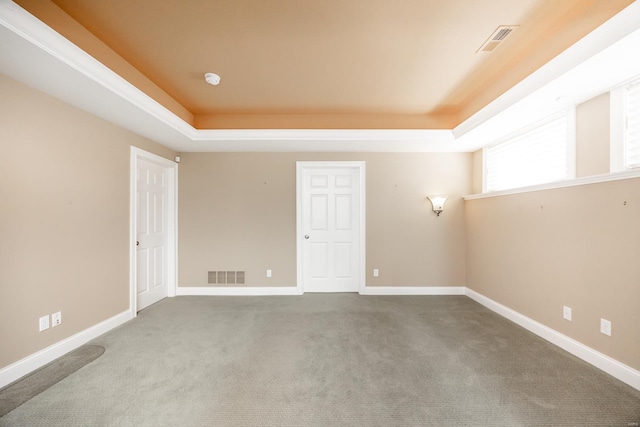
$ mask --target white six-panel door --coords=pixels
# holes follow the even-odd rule
[[[168,209],[169,173],[167,168],[139,158],[137,162],[137,216],[136,237],[137,241],[136,252],[136,277],[137,307],[138,311],[168,296],[168,256],[167,252],[168,244]]]
[[[338,162],[328,162],[326,168],[314,162],[314,166],[299,162],[299,183],[302,187],[299,192],[301,206],[298,242],[301,246],[302,258],[302,292],[358,292],[361,280],[361,262],[364,255],[361,246],[361,171],[359,167],[349,165],[335,166]]]

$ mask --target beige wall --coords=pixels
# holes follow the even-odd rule
[[[471,200],[464,202],[467,234],[467,286],[472,289],[504,305],[634,368],[640,369],[640,340],[637,335],[640,316],[637,304],[640,299],[640,226],[640,179],[626,180]],[[609,94],[605,93],[576,107],[576,175],[580,177],[609,173]],[[599,332],[600,317],[612,321],[612,337],[607,337]],[[568,322],[562,318],[563,305],[573,309],[573,322]]]
[[[134,134],[81,111],[0,74],[0,144],[5,161],[0,169],[0,368],[8,365],[128,309],[129,299],[129,146],[134,145],[169,158],[174,156],[173,152]],[[63,324],[38,333],[38,317],[62,311]]]
[[[638,336],[640,289],[640,226],[640,178],[596,184],[465,201],[467,236],[467,286],[472,289],[510,308],[585,344],[636,369],[640,369],[640,340]],[[612,321],[612,337],[607,337],[599,332],[600,317]],[[568,322],[562,318],[562,305],[573,308],[573,322]]]
[[[610,173],[610,96],[608,92],[581,104],[576,107],[576,177],[580,177]]]
[[[471,191],[471,155],[467,153],[446,154],[382,153],[183,153],[180,168],[179,221],[179,286],[207,286],[207,272],[219,270],[245,270],[247,286],[296,286],[296,161],[345,160],[361,160],[366,162],[366,244],[367,286],[465,286],[465,238],[462,196]],[[440,193],[450,195],[443,214],[436,218],[426,195]],[[274,270],[271,280],[264,277],[267,269]],[[372,277],[373,268],[380,269],[380,277]]]
[[[482,193],[483,189],[483,151],[484,150],[480,149],[472,153],[472,194],[478,194]]]

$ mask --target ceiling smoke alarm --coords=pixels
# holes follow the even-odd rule
[[[207,83],[215,86],[219,84],[221,79],[220,76],[214,73],[206,73],[204,76]]]

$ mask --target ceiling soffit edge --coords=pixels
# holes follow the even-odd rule
[[[491,118],[494,118],[507,108],[577,64],[638,28],[640,21],[640,3],[635,2],[602,26],[527,79],[452,130],[433,129],[413,130],[317,130],[268,129],[238,130],[198,130],[116,74],[13,2],[1,1],[0,6],[0,24],[88,78],[98,83],[182,136],[169,141],[164,140],[159,142],[180,151],[231,151],[228,146],[202,146],[193,142],[253,142],[258,143],[283,141],[322,142],[354,142],[355,151],[385,151],[383,144],[394,144],[388,151],[470,151],[476,145],[462,141],[456,143],[457,138],[470,135],[474,129]],[[90,103],[77,106],[92,113]],[[41,82],[23,81],[34,87],[42,86]],[[145,130],[129,129],[146,137]],[[304,151],[311,151],[312,147],[292,147]],[[257,152],[255,144],[248,144],[247,148]],[[280,147],[286,150],[291,148],[290,143]],[[338,151],[348,151],[350,147],[346,146]],[[369,141],[376,143],[369,147],[365,143]],[[242,151],[242,146],[232,147]],[[401,146],[406,142],[406,150]]]
[[[421,129],[417,130],[399,129],[372,130],[368,129],[298,129],[198,130],[108,68],[71,42],[13,2],[1,1],[0,6],[0,24],[35,46],[121,98],[176,131],[184,137],[179,141],[158,141],[172,148],[184,151],[199,151],[197,145],[190,146],[189,142],[228,142],[232,141],[247,142],[272,142],[283,141],[320,142],[324,141],[357,143],[340,150],[370,151],[365,143],[377,144],[373,151],[384,151],[380,144],[393,144],[389,151],[454,151],[450,145],[454,141],[451,129]],[[66,101],[86,111],[99,115],[93,110],[90,102],[78,105],[78,94],[72,94],[74,87],[69,87]],[[46,91],[45,85],[56,83],[35,81],[26,75],[21,80],[30,86]],[[146,132],[134,129],[129,129],[148,137]],[[301,147],[321,151],[322,147]],[[233,149],[243,150],[243,146],[237,146]],[[408,144],[409,148],[403,148],[402,144]],[[287,145],[282,149],[290,149],[291,145]],[[224,151],[230,151],[223,147],[219,148]],[[253,144],[249,149],[256,150]]]
[[[587,61],[624,38],[640,29],[640,2],[636,1],[620,12],[547,63],[464,121],[453,128],[455,138],[461,138],[488,121],[497,117],[510,107],[522,101],[526,101],[528,97]],[[587,93],[589,97],[594,93],[588,89],[592,84],[588,81],[584,81],[583,93]],[[574,101],[585,101],[584,97]]]

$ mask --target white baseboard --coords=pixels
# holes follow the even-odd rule
[[[484,306],[508,319],[557,346],[592,365],[636,389],[640,390],[640,371],[634,369],[579,342],[515,311],[468,288],[466,288],[466,295]]]
[[[280,295],[301,295],[304,293],[297,287],[291,286],[285,287],[177,287],[176,296],[257,296]],[[465,295],[465,287],[429,287],[417,286],[387,287],[374,287],[368,286],[358,293],[362,295]]]
[[[176,287],[176,296],[260,296],[283,295],[300,295],[303,293],[295,286],[269,287],[239,287]]]
[[[400,287],[386,286],[365,286],[363,290],[359,292],[362,295],[465,295],[466,287],[445,287],[423,286],[404,286]]]
[[[0,388],[12,383],[22,377],[88,342],[93,339],[132,319],[131,312],[127,310],[61,341],[3,368],[0,371]]]

